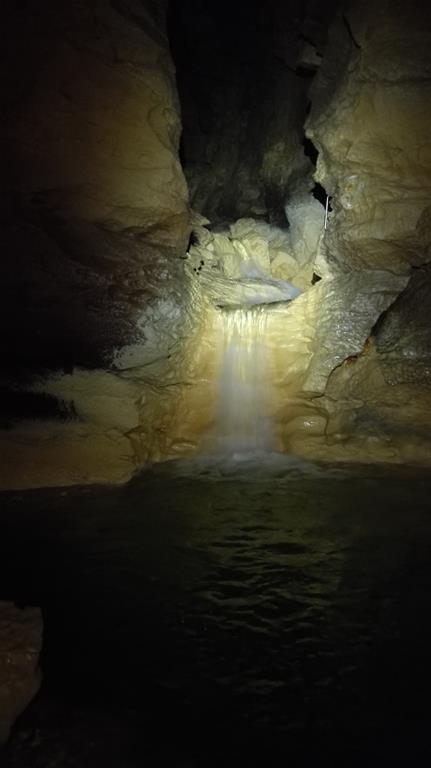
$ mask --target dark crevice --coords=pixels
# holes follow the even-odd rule
[[[302,143],[305,156],[310,159],[314,166],[316,166],[319,153],[318,149],[308,137],[304,136]],[[322,204],[322,206],[326,208],[328,195],[327,192],[322,185],[316,182],[312,190],[312,196]],[[332,211],[330,203],[327,210]]]
[[[14,423],[26,419],[31,419],[63,421],[67,421],[77,418],[73,403],[67,403],[47,394],[34,392],[13,390],[1,387],[0,390],[0,425],[3,429],[12,427]]]
[[[284,206],[281,206],[274,210],[269,210],[265,218],[268,223],[281,229],[289,229],[290,225],[285,212]]]
[[[308,137],[304,137],[302,143],[304,150],[304,155],[310,159],[314,166],[316,166],[318,156],[319,152],[313,143]]]
[[[316,75],[317,69],[313,67],[308,67],[304,65],[298,65],[295,69],[294,71],[296,75],[302,78],[306,78],[310,79],[314,77]]]
[[[181,135],[180,140],[178,152],[179,159],[183,170],[187,161],[185,150],[185,144],[184,140],[183,135]]]
[[[323,186],[318,183],[315,183],[312,192],[313,197],[320,202],[322,206],[326,208],[327,197],[328,197],[327,193]],[[333,210],[329,202],[328,210],[331,212]]]
[[[111,0],[111,4],[117,13],[133,25],[141,29],[157,44],[163,46],[164,44],[164,37],[161,31],[162,25],[162,9],[155,6],[150,9],[145,7],[143,3],[137,6],[137,11],[125,0]],[[156,19],[153,17],[155,13]]]
[[[361,49],[361,45],[356,40],[354,35],[350,24],[346,16],[344,15],[343,14],[342,19],[344,24],[348,32],[350,38],[356,48],[360,50]]]
[[[265,191],[265,203],[267,212],[264,218],[269,223],[283,229],[289,229],[289,223],[286,216],[285,207],[285,198],[276,187],[267,187]]]
[[[187,250],[188,252],[193,245],[198,245],[199,243],[199,239],[197,235],[194,231],[192,231],[190,236],[187,248]]]
[[[379,315],[370,332],[370,336],[377,337],[383,330],[389,316],[396,311],[400,304],[413,297],[420,295],[420,289],[431,273],[431,265],[428,263],[421,265],[411,265],[410,278],[405,287],[400,292],[393,303],[384,311]],[[425,289],[424,293],[428,298],[429,294],[429,290]]]
[[[226,0],[169,0],[167,23],[169,45],[175,65],[182,120],[182,133],[179,155],[191,196],[191,205],[215,224],[250,216],[284,229],[289,226],[284,209],[287,197],[298,182],[295,164],[271,168],[263,180],[260,169],[271,144],[284,141],[284,122],[301,143],[302,126],[311,106],[307,95],[312,79],[318,70],[319,61],[300,57],[305,42],[317,52],[322,48],[306,31],[302,32],[299,24],[307,15],[302,8],[297,18],[290,6],[282,11],[290,25],[298,26],[299,36],[294,47],[280,55],[282,39],[277,37],[277,13],[272,5],[264,10],[259,0],[234,4]],[[304,139],[304,151],[315,166],[318,152],[309,140]],[[282,117],[284,94],[288,94],[295,106],[289,118]],[[302,163],[303,175],[309,174],[309,164]],[[302,146],[296,149],[300,166]]]
[[[301,32],[298,37],[298,40],[301,40],[307,43],[315,49],[319,55],[321,55],[318,49],[316,42],[313,40],[307,35],[302,31]]]
[[[392,304],[390,307],[381,313],[372,327],[370,333],[370,338],[374,338],[378,336],[379,332],[383,326],[387,317],[388,313],[392,306]]]

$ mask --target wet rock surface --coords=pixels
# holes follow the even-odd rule
[[[39,657],[42,645],[42,618],[39,608],[17,608],[13,603],[0,601],[0,745],[4,744],[7,740],[14,722],[23,711],[39,690],[41,679],[41,674],[39,666]]]

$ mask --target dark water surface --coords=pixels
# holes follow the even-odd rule
[[[17,724],[10,743],[0,755],[2,765],[41,768],[60,766],[182,766],[427,766],[431,765],[431,671],[431,480],[425,470],[356,468],[345,471],[314,470],[281,461],[210,465],[200,462],[162,465],[121,488],[42,491],[1,495],[0,598],[42,607],[45,625],[43,659],[44,682],[40,694]]]

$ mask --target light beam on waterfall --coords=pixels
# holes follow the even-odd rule
[[[267,345],[267,323],[268,311],[265,305],[222,311],[224,346],[219,385],[218,408],[216,423],[216,439],[219,450],[232,455],[257,453],[271,450],[273,446],[273,432],[270,408],[270,363]]]

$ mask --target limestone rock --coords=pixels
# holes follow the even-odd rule
[[[328,257],[341,267],[344,262],[356,268],[375,268],[407,273],[410,264],[421,265],[429,256],[429,237],[424,226],[429,208],[429,189],[431,185],[431,157],[428,137],[431,120],[431,53],[429,45],[430,21],[427,5],[418,0],[407,5],[399,1],[377,6],[370,1],[352,0],[338,17],[332,28],[322,67],[311,92],[312,108],[306,133],[319,150],[316,178],[332,197],[333,212],[325,240]]]
[[[280,279],[290,280],[298,273],[298,265],[295,258],[288,252],[281,250],[279,251],[273,251],[271,263],[271,272],[273,276]]]
[[[113,430],[119,430],[125,433],[138,425],[138,412],[137,403],[141,394],[141,388],[132,382],[106,371],[77,371],[72,374],[53,377],[35,386],[33,391],[42,391],[53,396],[69,405],[78,418],[84,421],[89,421],[98,426]]]
[[[317,239],[313,233],[313,215],[316,209],[313,203],[305,202],[298,215],[302,224],[296,228],[294,232],[251,218],[237,220],[222,232],[211,232],[202,227],[199,230],[199,243],[189,248],[189,265],[196,271],[200,272],[204,266],[209,266],[218,273],[231,280],[272,278],[296,282],[296,278],[301,272],[301,284],[297,286],[302,290],[310,286],[314,262],[317,251]],[[322,217],[319,212],[319,230],[321,229]],[[304,277],[307,270],[309,274],[308,280]],[[301,239],[303,234],[307,241]]]
[[[38,691],[41,680],[41,673],[39,667],[39,656],[42,644],[42,619],[40,610],[36,608],[19,609],[11,603],[0,602],[0,745],[7,741],[12,725]]]
[[[9,73],[5,81],[5,108],[8,117],[0,128],[5,157],[2,191],[2,231],[4,259],[0,263],[1,282],[7,287],[1,309],[5,336],[3,349],[12,361],[31,370],[77,366],[96,367],[108,364],[113,351],[141,336],[135,320],[149,302],[163,294],[181,305],[181,263],[176,258],[185,254],[190,230],[187,187],[178,157],[180,119],[174,72],[165,27],[166,4],[128,0],[124,3],[92,0],[60,6],[51,0],[39,3],[9,4],[4,26],[9,31],[3,47],[4,67]]]
[[[7,138],[14,151],[9,154],[8,182],[19,193],[25,180],[25,197],[29,204],[56,210],[56,214],[97,223],[112,231],[124,230],[145,233],[153,240],[175,245],[184,240],[188,227],[187,190],[177,155],[180,127],[173,68],[167,54],[168,44],[163,28],[163,16],[156,22],[139,2],[129,0],[127,6],[102,0],[102,2],[74,3],[66,9],[48,1],[41,4],[38,22],[26,24],[25,12],[11,19],[9,56],[11,63],[8,99],[10,118],[7,124]]]
[[[311,339],[312,355],[303,383],[304,392],[326,392],[318,401],[329,414],[324,443],[327,457],[344,456],[350,460],[429,461],[430,449],[428,420],[430,371],[429,298],[430,219],[431,156],[429,150],[431,62],[429,14],[425,4],[417,0],[408,5],[398,2],[377,6],[370,1],[349,0],[337,14],[330,31],[322,65],[310,92],[312,108],[307,124],[307,134],[319,152],[315,178],[332,197],[328,228],[320,237],[314,271],[325,279],[298,301],[308,303],[308,314],[317,334]],[[316,442],[301,445],[301,450],[311,453],[321,450]],[[365,352],[362,346],[371,331]]]
[[[219,278],[203,273],[201,281],[202,287],[206,294],[217,307],[236,307],[289,301],[297,297],[299,290],[289,283],[285,281],[270,278],[230,280]]]
[[[269,275],[271,270],[268,239],[256,228],[256,222],[252,219],[241,219],[230,226],[231,237],[240,241],[247,255],[249,261],[257,272]],[[244,272],[241,276],[245,277]]]
[[[323,231],[325,211],[321,203],[316,200],[311,195],[294,198],[286,204],[286,214],[290,224],[289,232],[289,236],[293,253],[298,263],[302,266],[309,264],[314,264],[318,250],[319,241]]]
[[[344,444],[348,443],[351,451],[355,450],[359,460],[383,460],[424,464],[428,464],[431,458],[431,391],[414,382],[392,383],[388,385],[385,359],[378,350],[375,337],[370,340],[363,353],[356,358],[347,360],[331,374],[321,405],[325,407],[329,416],[327,434],[333,455]]]
[[[431,315],[431,270],[429,266],[414,272],[407,289],[381,320],[375,332],[376,346],[380,359],[386,382],[391,386],[398,384],[412,384],[429,391],[431,387],[431,331],[429,319]]]
[[[17,490],[29,488],[57,487],[98,483],[111,485],[127,482],[136,470],[136,457],[129,439],[124,433],[107,425],[101,427],[89,422],[73,422],[31,421],[23,420],[11,429],[0,433],[0,488]]]
[[[407,282],[407,278],[390,274],[389,272],[361,271],[339,276],[333,279],[323,280],[314,287],[314,300],[316,309],[315,326],[315,336],[313,342],[313,355],[308,369],[303,387],[304,391],[321,392],[325,390],[327,378],[333,369],[348,357],[360,353],[375,323],[384,310],[394,301]]]

